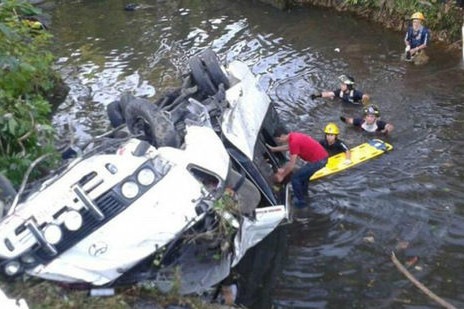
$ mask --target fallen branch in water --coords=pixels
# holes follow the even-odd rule
[[[396,257],[395,253],[393,251],[391,257],[391,258],[393,262],[400,272],[404,274],[412,283],[428,296],[436,302],[444,307],[448,309],[457,309],[455,306],[449,303],[441,298],[435,294],[415,278],[401,263]]]

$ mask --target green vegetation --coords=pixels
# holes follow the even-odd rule
[[[396,22],[396,27],[399,31],[403,26],[403,21],[411,16],[413,12],[420,11],[426,16],[426,26],[432,30],[432,35],[440,40],[450,43],[456,42],[460,39],[460,35],[464,14],[462,9],[457,7],[454,0],[450,0],[445,2],[440,0],[423,0],[419,1],[413,0],[344,0],[342,7],[349,10],[355,9],[356,10],[370,9],[375,15],[373,19],[377,20],[381,20],[388,24],[389,22],[384,19],[387,18],[391,21]]]
[[[25,172],[30,164],[38,157],[46,153],[54,152],[52,144],[53,140],[53,130],[50,124],[51,106],[45,98],[45,94],[53,88],[56,76],[51,67],[53,60],[53,56],[46,48],[50,41],[51,36],[36,22],[27,20],[27,16],[37,15],[41,12],[27,3],[14,0],[2,0],[0,4],[0,130],[0,172],[7,176],[16,186],[20,183]],[[39,170],[32,175],[38,176]]]
[[[92,309],[95,308],[103,308],[120,309],[133,308],[138,304],[147,304],[165,306],[172,305],[185,306],[185,308],[206,309],[218,308],[217,305],[213,305],[203,302],[201,299],[193,297],[186,297],[174,292],[164,294],[153,288],[148,288],[141,286],[129,286],[117,288],[114,296],[106,297],[88,297],[89,290],[79,290],[62,287],[52,282],[45,281],[38,279],[28,278],[22,281],[18,279],[14,282],[0,282],[0,287],[10,298],[25,299],[31,309],[37,308],[46,309],[59,308],[63,309],[84,308]]]

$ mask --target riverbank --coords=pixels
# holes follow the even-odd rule
[[[0,281],[0,287],[10,298],[19,299],[23,298],[31,309],[35,308],[48,309],[59,308],[63,309],[84,308],[101,308],[124,309],[134,308],[145,309],[222,309],[227,309],[232,307],[217,304],[210,304],[197,297],[186,297],[182,296],[175,290],[169,293],[164,294],[154,289],[146,288],[142,286],[127,286],[116,289],[114,295],[94,297],[89,297],[89,290],[78,290],[64,287],[52,282],[28,277],[23,280],[9,283]]]
[[[69,89],[62,81],[59,75],[53,68],[54,57],[48,49],[51,43],[51,35],[46,31],[46,27],[37,18],[42,12],[28,3],[10,0],[1,2],[0,9],[0,77],[0,126],[2,130],[0,141],[0,172],[8,178],[14,185],[18,186],[30,165],[36,158],[48,154],[56,154],[54,148],[54,131],[50,121],[52,112],[64,99]],[[30,178],[41,175],[40,169],[35,169]],[[53,163],[53,159],[43,163],[48,164],[48,169]]]
[[[286,10],[295,7],[313,6],[329,8],[339,11],[348,12],[360,17],[382,24],[387,28],[395,31],[404,32],[408,26],[408,20],[412,13],[418,11],[422,12],[426,17],[425,25],[431,30],[432,43],[439,42],[453,48],[460,48],[462,43],[461,40],[461,29],[464,19],[464,11],[462,7],[457,6],[455,1],[424,0],[420,1],[408,0],[301,0],[260,0],[261,2],[269,4],[280,9]]]

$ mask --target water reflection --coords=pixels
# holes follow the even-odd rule
[[[337,76],[345,72],[355,76],[359,88],[370,94],[373,102],[380,105],[383,119],[393,123],[397,129],[387,139],[394,147],[393,152],[342,173],[310,184],[311,207],[306,216],[311,220],[290,227],[287,232],[290,244],[288,250],[279,249],[288,257],[273,291],[268,283],[265,301],[248,300],[253,308],[269,308],[271,303],[278,308],[435,308],[434,304],[398,273],[389,258],[390,252],[396,250],[401,261],[419,257],[410,270],[435,292],[457,306],[464,306],[463,279],[458,270],[464,265],[464,196],[462,159],[464,155],[464,78],[459,56],[433,46],[429,52],[431,60],[427,66],[417,67],[398,61],[403,47],[402,34],[389,32],[377,25],[342,14],[314,8],[283,12],[249,1],[142,1],[142,9],[132,12],[122,11],[126,1],[66,1],[58,4],[53,21],[59,59],[57,65],[71,87],[71,93],[53,120],[66,142],[71,134],[65,125],[70,124],[82,143],[109,127],[104,107],[126,90],[153,99],[166,88],[178,83],[188,57],[207,46],[212,46],[223,61],[243,60],[259,78],[259,85],[267,91],[290,128],[305,131],[319,138],[326,123],[332,121],[339,124],[343,138],[352,147],[370,138],[338,122],[341,114],[357,116],[360,108],[344,105],[335,100],[310,100],[308,95],[317,90],[335,89],[338,85]],[[251,264],[249,271],[253,272],[257,264]]]

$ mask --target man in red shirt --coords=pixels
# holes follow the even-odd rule
[[[274,152],[290,150],[290,160],[281,168],[279,168],[275,176],[277,182],[282,182],[286,176],[290,174],[295,169],[298,156],[307,163],[291,175],[291,181],[295,197],[294,205],[299,208],[306,206],[306,198],[308,190],[309,179],[314,173],[326,165],[328,154],[324,147],[320,145],[318,141],[307,135],[297,132],[286,133],[276,132],[275,137],[278,142],[282,144],[282,145],[274,147],[269,146],[270,150]]]

